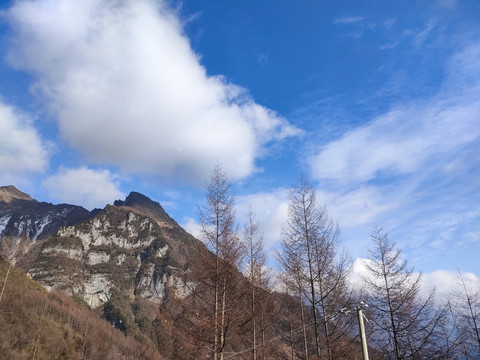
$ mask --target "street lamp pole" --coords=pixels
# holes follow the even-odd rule
[[[357,312],[359,325],[361,340],[362,346],[363,360],[369,360],[367,343],[366,338],[364,326],[363,315],[362,307],[361,306],[357,306]]]

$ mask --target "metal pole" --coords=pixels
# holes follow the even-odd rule
[[[364,326],[362,309],[359,305],[357,308],[357,312],[361,338],[362,346],[363,360],[369,360],[367,344]]]

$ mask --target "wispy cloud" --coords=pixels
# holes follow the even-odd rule
[[[469,244],[480,241],[480,213],[476,204],[480,199],[476,178],[480,175],[480,156],[478,150],[480,146],[480,71],[477,66],[480,49],[479,44],[470,44],[452,56],[446,67],[445,81],[436,94],[394,105],[384,113],[372,118],[369,122],[348,130],[334,140],[325,142],[308,160],[313,177],[318,180],[322,187],[325,201],[343,228],[353,247],[360,252],[368,242],[368,234],[375,225],[382,225],[395,237],[415,261],[427,261],[430,255],[440,253],[455,244],[455,251]],[[452,264],[457,266],[459,260],[451,258]]]
[[[264,66],[268,64],[270,60],[268,54],[262,53],[260,53],[257,58],[258,61],[261,66]]]
[[[384,50],[393,49],[397,47],[399,43],[399,41],[395,41],[395,42],[388,43],[380,46],[379,47],[380,50]]]
[[[328,211],[335,220],[341,224],[342,229],[354,228],[366,224],[370,224],[377,219],[381,218],[382,214],[398,207],[398,200],[391,197],[386,197],[384,192],[381,188],[373,186],[367,186],[345,192],[332,190],[333,191],[318,190],[318,199],[320,203],[328,206]]]
[[[434,20],[430,20],[420,32],[414,33],[414,45],[419,46],[423,44],[436,26],[438,21]]]
[[[455,8],[457,4],[457,0],[436,0],[438,1],[434,2],[437,6],[449,9],[450,10],[454,9]]]
[[[365,17],[363,16],[346,16],[344,17],[339,17],[334,19],[333,22],[336,24],[348,24],[357,23],[361,22],[365,20]]]
[[[357,180],[366,181],[381,175],[397,175],[415,172],[427,163],[435,159],[440,167],[446,162],[452,161],[455,153],[460,147],[469,145],[478,140],[480,136],[480,129],[477,125],[480,108],[480,101],[472,99],[447,99],[435,98],[427,102],[399,107],[375,119],[365,126],[358,128],[347,133],[338,140],[330,143],[322,148],[319,153],[310,159],[313,174],[317,178],[353,181]]]

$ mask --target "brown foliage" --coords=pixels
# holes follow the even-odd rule
[[[145,338],[136,338],[125,335],[100,318],[84,304],[78,302],[63,292],[53,291],[48,293],[40,286],[31,280],[21,271],[12,266],[9,274],[0,306],[0,358],[13,360],[28,359],[125,359],[162,359],[151,342]],[[9,265],[4,257],[0,257],[0,285],[3,287],[7,270]]]

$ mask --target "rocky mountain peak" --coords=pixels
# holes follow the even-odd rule
[[[15,199],[33,201],[35,201],[31,196],[19,190],[14,186],[13,185],[10,185],[6,186],[1,186],[0,189],[0,201],[8,203]]]
[[[114,202],[114,206],[121,207],[126,207],[135,212],[139,214],[144,215],[150,217],[154,219],[160,223],[164,223],[175,226],[179,226],[178,225],[175,220],[170,217],[159,203],[138,192],[131,192],[124,201],[121,200],[117,200]]]

